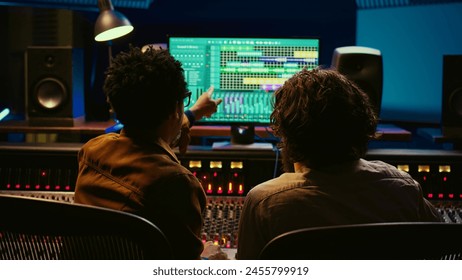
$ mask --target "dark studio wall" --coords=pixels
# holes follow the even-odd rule
[[[261,0],[247,1],[243,0],[229,1],[206,1],[202,0],[196,1],[174,1],[158,0],[153,3],[151,9],[147,11],[126,10],[125,14],[130,18],[134,18],[134,24],[140,24],[135,30],[136,40],[142,44],[154,41],[162,42],[166,40],[166,34],[232,36],[305,37],[318,36],[321,40],[321,63],[330,63],[333,49],[338,46],[354,44],[356,39],[356,2],[350,0],[344,1],[335,0],[319,1],[308,0],[266,1]]]

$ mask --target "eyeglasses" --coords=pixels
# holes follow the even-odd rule
[[[191,91],[186,91],[184,95],[184,97],[183,101],[184,107],[186,107],[190,105],[191,95],[192,94]]]

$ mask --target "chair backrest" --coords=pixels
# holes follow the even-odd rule
[[[144,218],[129,213],[98,207],[60,202],[49,200],[6,195],[0,195],[0,259],[7,260],[50,260],[61,259],[66,260],[113,259],[172,259],[172,251],[166,238],[159,228]]]
[[[462,235],[462,224],[438,223],[379,223],[375,224],[361,224],[323,227],[308,228],[291,231],[280,235],[271,240],[260,253],[260,259],[337,260],[411,260],[434,259],[462,259],[462,243],[460,239]]]

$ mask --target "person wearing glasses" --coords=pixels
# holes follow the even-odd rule
[[[144,52],[133,46],[128,51],[119,53],[113,60],[107,71],[103,89],[112,108],[124,128],[118,133],[109,133],[95,137],[84,144],[78,154],[79,168],[75,192],[75,203],[104,207],[124,211],[144,217],[160,228],[169,241],[176,259],[199,259],[204,247],[200,237],[203,222],[202,213],[206,205],[206,196],[198,179],[186,168],[181,165],[172,147],[179,145],[182,128],[190,126],[189,120],[184,111],[185,103],[189,103],[190,97],[181,63],[174,59],[167,50],[158,50],[150,49]],[[189,112],[196,120],[214,113],[221,100],[215,100],[211,98],[213,87],[198,99]]]

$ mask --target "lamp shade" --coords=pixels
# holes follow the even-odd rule
[[[115,11],[110,0],[98,0],[98,4],[100,11],[100,13],[96,21],[95,26],[94,32],[95,36],[95,40],[100,42],[107,41],[121,37],[131,32],[134,28],[131,24],[129,20],[121,13]]]

